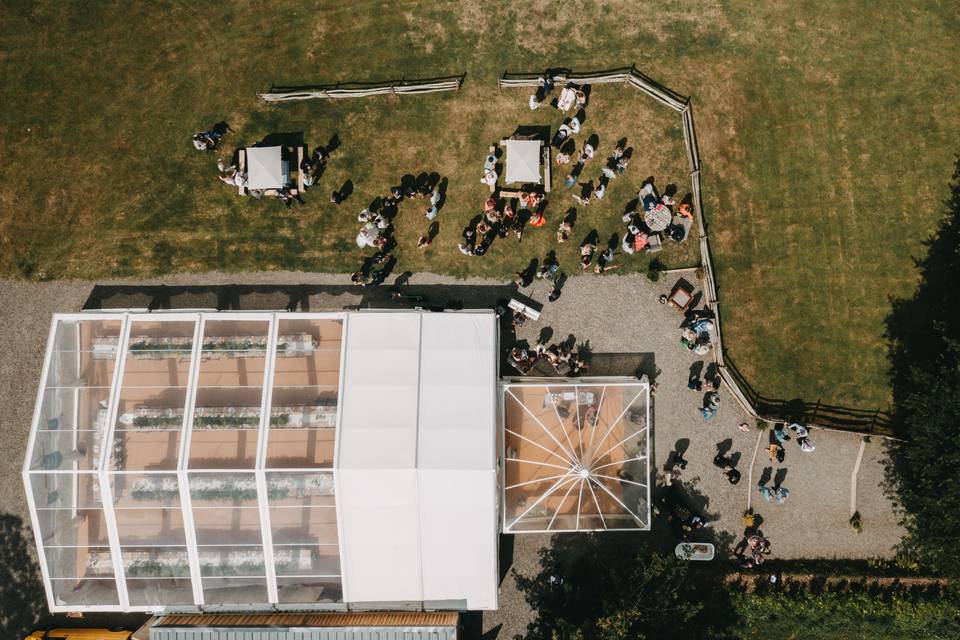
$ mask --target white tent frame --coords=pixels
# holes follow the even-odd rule
[[[160,613],[181,610],[195,610],[202,605],[206,609],[347,610],[347,603],[280,604],[272,558],[273,553],[265,476],[266,444],[276,351],[278,321],[294,319],[319,320],[340,320],[343,324],[340,358],[341,371],[344,365],[346,333],[350,315],[342,312],[178,312],[144,313],[137,310],[119,310],[115,312],[56,314],[52,318],[25,458],[21,472],[33,529],[39,537],[40,527],[38,507],[33,494],[31,477],[35,475],[75,475],[82,473],[96,476],[99,482],[119,605],[55,605],[51,577],[43,544],[38,540],[36,547],[49,608],[52,613],[124,611]],[[188,472],[204,474],[204,470],[189,469],[188,464],[192,417],[196,393],[204,324],[208,320],[260,320],[268,322],[267,366],[263,387],[261,419],[258,427],[255,469],[217,469],[208,471],[219,473],[254,473],[257,483],[258,503],[268,596],[268,602],[239,605],[204,606],[197,545],[188,485]],[[177,468],[173,470],[108,470],[108,456],[113,447],[114,427],[125,358],[129,344],[130,327],[133,319],[156,321],[170,320],[195,322],[192,358],[186,391],[187,403],[181,428]],[[97,471],[80,472],[74,462],[74,469],[47,470],[30,468],[58,326],[63,322],[121,320],[120,338],[110,391],[110,414],[106,422]],[[146,606],[130,605],[122,561],[109,476],[125,473],[143,475],[177,475],[195,605],[150,605]],[[332,468],[285,468],[268,470],[288,473],[334,473]],[[335,431],[338,442],[341,426],[341,410],[338,402]],[[338,396],[342,397],[343,379],[342,375],[338,384]]]
[[[646,454],[644,458],[649,468],[652,436],[652,426],[650,418],[650,389],[648,381],[639,381],[633,378],[583,378],[506,379],[500,384],[499,409],[501,424],[500,445],[501,474],[503,478],[500,491],[503,533],[513,534],[618,531],[649,531],[651,526],[650,477],[644,483],[612,478],[603,474],[579,475],[584,466],[577,456],[577,449],[570,441],[571,451],[567,450],[543,424],[539,423],[566,455],[566,459],[553,451],[555,456],[566,461],[567,467],[557,461],[555,475],[539,479],[535,482],[555,481],[553,485],[519,516],[508,520],[506,490],[529,483],[507,486],[505,472],[508,461],[506,452],[508,432],[537,446],[540,446],[507,427],[505,408],[507,393],[520,402],[509,390],[516,388],[535,388],[539,389],[572,388],[574,393],[579,393],[580,388],[632,387],[639,390],[620,416],[610,427],[599,442],[603,442],[637,399],[643,396],[645,411],[645,426],[634,434],[614,445],[600,455],[591,455],[591,464],[627,441],[643,434]],[[552,526],[559,512],[555,513],[546,529],[517,529],[513,527],[541,502],[558,491],[566,490],[561,505],[565,502],[576,487],[578,491],[577,504],[577,527],[570,529],[557,529]],[[597,510],[604,528],[579,528],[581,508],[585,493],[584,486],[588,489],[593,501],[597,503],[594,485],[611,497],[639,524],[635,527],[608,527],[602,510]],[[636,485],[645,489],[647,509],[644,520],[607,489],[604,484],[594,479],[594,475],[600,478]],[[514,464],[527,462],[520,459],[510,459]],[[591,448],[595,429],[591,429]],[[594,471],[610,465],[593,467]],[[569,435],[564,428],[564,435],[569,441]],[[583,454],[582,441],[579,452]],[[638,521],[646,522],[642,527]],[[578,439],[582,433],[578,430]],[[545,465],[539,461],[535,464]],[[603,402],[602,394],[599,403]]]

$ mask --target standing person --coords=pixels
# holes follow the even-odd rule
[[[776,489],[774,493],[775,500],[778,504],[782,504],[788,499],[790,492],[786,487],[781,486]]]
[[[596,244],[593,243],[586,240],[580,245],[580,254],[581,258],[580,263],[582,269],[585,270],[589,268],[597,248]]]
[[[796,434],[797,443],[803,452],[811,452],[815,450],[815,446],[809,441],[809,432],[807,428],[797,423],[792,423],[787,427]]]
[[[549,279],[553,280],[555,278],[560,266],[559,261],[554,257],[546,257],[542,265],[538,270],[536,274],[536,278],[541,279]]]
[[[593,192],[593,197],[598,200],[600,200],[604,197],[607,185],[609,182],[609,178],[606,176],[604,176],[599,179],[597,188]]]
[[[498,178],[498,173],[493,169],[489,169],[491,170],[486,171],[483,177],[480,182],[487,185],[489,189],[490,193],[495,192]]]
[[[558,229],[557,235],[557,239],[558,243],[565,243],[569,238],[572,231],[572,224],[567,220],[563,220],[560,225]]]
[[[529,223],[532,227],[537,228],[544,226],[546,222],[546,219],[541,209],[537,209],[532,212],[529,221]]]
[[[563,185],[567,188],[572,188],[576,183],[583,169],[584,164],[579,158],[576,164],[566,178]]]
[[[780,452],[782,451],[782,447],[777,443],[771,443],[768,448],[768,452],[771,462],[776,461],[780,459]]]
[[[713,391],[707,393],[704,401],[704,405],[701,409],[702,417],[706,420],[710,420],[715,417],[718,412],[720,404],[720,396],[719,392]]]
[[[777,423],[774,427],[773,434],[775,438],[780,445],[782,445],[787,441],[791,439],[784,430],[783,423]]]
[[[211,130],[198,133],[192,137],[192,142],[195,148],[200,151],[214,150],[223,134]]]
[[[580,162],[584,163],[589,160],[593,158],[595,154],[595,149],[593,145],[589,143],[585,143],[582,151],[580,155]]]
[[[731,485],[736,485],[740,481],[741,477],[741,473],[735,468],[731,466],[725,473],[726,478]]]

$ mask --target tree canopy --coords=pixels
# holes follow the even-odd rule
[[[960,160],[958,156],[945,217],[928,245],[927,256],[919,261],[920,284],[910,299],[895,301],[887,322],[894,404],[894,429],[902,440],[891,443],[887,475],[890,490],[902,511],[907,533],[900,550],[930,569],[952,577],[960,577],[960,412],[960,304],[957,300],[960,289]]]
[[[554,537],[551,546],[540,551],[540,572],[534,577],[516,576],[518,586],[537,615],[527,632],[528,640],[632,640],[701,637],[722,638],[736,617],[720,574],[713,568],[679,560],[670,552],[655,548],[650,534],[604,532],[597,534],[561,534]]]

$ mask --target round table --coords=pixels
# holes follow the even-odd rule
[[[672,219],[672,215],[668,207],[659,204],[658,206],[644,213],[644,220],[651,231],[657,232],[665,230],[670,224]]]

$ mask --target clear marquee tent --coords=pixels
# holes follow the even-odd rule
[[[581,379],[520,379],[506,382],[502,387],[503,441],[503,532],[508,533],[612,530],[649,530],[651,522],[649,476],[649,386],[647,382],[630,379],[585,378]]]
[[[157,611],[385,608],[493,609],[497,606],[498,481],[497,476],[497,323],[490,312],[226,313],[125,313],[58,315],[53,319],[23,473],[47,596],[52,611]]]

